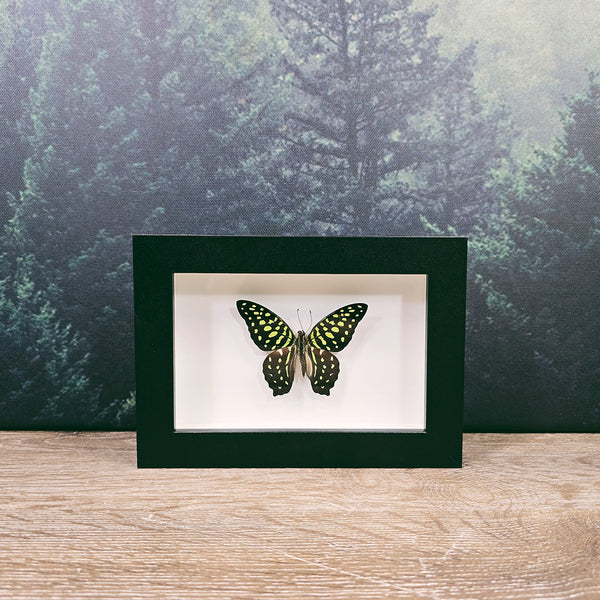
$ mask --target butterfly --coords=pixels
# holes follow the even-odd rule
[[[263,363],[263,374],[274,396],[286,394],[292,387],[297,359],[300,363],[302,375],[307,375],[310,379],[313,391],[318,394],[329,395],[339,375],[339,361],[331,352],[343,350],[351,340],[357,325],[364,316],[368,308],[367,304],[361,303],[349,304],[334,311],[318,322],[307,335],[304,331],[298,331],[295,336],[289,325],[272,311],[256,302],[241,299],[236,304],[239,313],[247,325],[251,338],[258,348],[269,352]]]

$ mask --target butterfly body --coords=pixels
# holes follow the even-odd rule
[[[314,393],[329,395],[339,375],[339,361],[332,352],[341,350],[346,347],[353,335],[356,326],[366,313],[367,305],[362,303],[351,304],[340,308],[328,315],[314,326],[308,334],[300,330],[295,335],[289,326],[273,312],[258,303],[247,300],[238,300],[236,304],[238,311],[247,325],[251,338],[260,349],[269,352],[263,363],[263,374],[274,395],[281,395],[289,392],[292,386],[297,362],[299,362],[302,374],[309,377]]]
[[[305,376],[307,372],[307,363],[306,352],[308,348],[305,332],[301,330],[297,332],[295,344],[297,348],[298,357],[300,362],[302,375]]]

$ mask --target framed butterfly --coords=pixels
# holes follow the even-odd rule
[[[356,327],[366,313],[368,306],[363,303],[349,304],[334,311],[318,322],[307,335],[304,331],[299,331],[295,335],[287,323],[272,311],[256,302],[248,300],[238,300],[236,304],[239,313],[247,325],[251,338],[258,348],[269,352],[263,363],[263,374],[274,396],[287,394],[292,386],[297,362],[299,362],[303,376],[307,375],[310,380],[313,391],[318,394],[329,395],[339,375],[339,361],[332,352],[342,351],[353,337]]]

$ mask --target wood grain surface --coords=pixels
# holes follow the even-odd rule
[[[456,599],[600,599],[600,434],[503,435],[489,434],[465,435],[463,470],[232,469],[228,470],[136,470],[135,435],[131,433],[0,432],[0,494],[0,598],[280,598],[369,599],[373,598]]]

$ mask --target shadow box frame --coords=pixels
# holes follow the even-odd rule
[[[137,446],[137,463],[140,468],[239,467],[386,467],[443,467],[458,468],[462,466],[462,423],[463,407],[467,239],[460,237],[281,237],[170,235],[133,235],[133,248]],[[238,274],[285,275],[292,278],[315,274],[335,283],[339,277],[376,276],[425,275],[426,284],[424,367],[424,428],[416,430],[331,427],[303,429],[292,426],[275,428],[223,428],[177,429],[175,423],[174,283],[176,274],[213,274],[226,277]],[[395,376],[389,373],[372,373],[373,390],[377,388],[378,378]],[[200,332],[197,343],[209,345],[214,332],[205,336]],[[245,338],[252,345],[245,323],[241,323]],[[385,344],[380,344],[372,352],[386,352]],[[297,372],[294,387],[308,383],[299,381]],[[259,362],[256,366],[257,378],[262,378]],[[265,394],[271,394],[263,378]],[[364,404],[367,408],[371,399],[364,397]],[[345,351],[339,359],[343,365]]]

